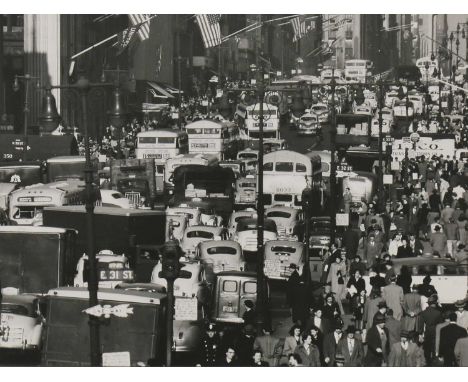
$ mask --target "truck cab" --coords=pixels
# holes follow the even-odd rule
[[[96,256],[98,267],[98,282],[99,288],[113,288],[118,284],[122,282],[130,282],[134,280],[134,272],[130,267],[128,258],[124,255],[117,255],[109,250],[101,250]],[[77,265],[77,269],[73,285],[76,287],[88,287],[89,271],[89,263],[87,255],[83,255],[79,260]]]

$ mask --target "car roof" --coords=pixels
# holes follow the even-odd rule
[[[265,209],[265,213],[271,212],[274,211],[280,211],[289,212],[292,214],[298,213],[299,211],[293,207],[283,206],[272,206]]]
[[[220,232],[225,228],[223,227],[213,226],[197,225],[195,226],[191,226],[186,228],[185,233],[193,231],[203,231],[207,232],[216,233]]]

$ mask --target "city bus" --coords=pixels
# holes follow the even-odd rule
[[[215,155],[219,160],[228,159],[233,159],[237,151],[240,142],[239,131],[238,127],[233,122],[220,122],[208,120],[200,120],[186,125],[185,130],[188,135],[189,153],[192,154],[204,154]]]
[[[239,125],[245,129],[246,140],[259,139],[259,120],[260,108],[259,104],[250,105],[250,106],[238,105],[236,112],[237,117],[239,121]],[[279,139],[280,137],[279,133],[280,117],[277,106],[265,103],[263,103],[263,114],[264,118],[263,125],[263,138],[268,139]],[[245,108],[245,113],[243,113],[243,108]]]
[[[354,82],[366,83],[368,77],[372,76],[373,63],[369,60],[359,59],[354,59],[350,60],[345,60],[345,77],[346,81],[351,82],[356,81]]]
[[[188,154],[188,137],[186,132],[177,130],[162,129],[137,133],[135,154],[137,159],[154,159],[156,170],[156,190],[163,190],[164,180],[164,166],[167,159],[172,158],[180,154]]]
[[[263,180],[263,198],[265,207],[269,207],[275,205],[281,205],[301,208],[302,204],[302,193],[304,189],[308,187],[312,188],[320,184],[321,180],[321,162],[319,156],[310,157],[293,151],[286,150],[282,150],[265,154],[263,160],[263,169],[264,173]],[[277,179],[281,179],[280,183]]]
[[[215,155],[207,155],[190,153],[188,154],[180,154],[174,157],[167,160],[165,164],[164,175],[164,192],[166,197],[170,197],[173,193],[174,184],[173,181],[173,174],[175,169],[180,166],[185,165],[193,165],[214,166],[219,163],[218,157]]]
[[[84,203],[84,182],[76,180],[66,181],[34,185],[19,189],[10,194],[9,205],[9,218],[19,225],[42,225],[42,212],[45,207],[52,207],[68,205],[78,205]]]

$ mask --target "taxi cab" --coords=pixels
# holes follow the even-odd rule
[[[321,131],[321,126],[317,115],[313,113],[307,113],[303,115],[302,115],[299,122],[299,125],[297,133],[299,135],[315,135],[320,133]]]
[[[235,202],[235,206],[255,206],[256,202],[256,178],[252,175],[247,175],[246,177],[240,178],[236,180]]]
[[[3,297],[1,302],[0,321],[0,349],[15,349],[24,351],[29,350],[37,350],[41,348],[42,334],[44,320],[40,310],[38,297],[33,295],[19,294],[18,288],[2,288],[2,293]]]
[[[213,240],[226,240],[228,235],[226,229],[222,227],[198,225],[189,227],[185,231],[183,237],[180,243],[180,247],[187,257],[194,258],[196,255],[196,249],[199,243],[204,241]]]
[[[251,300],[256,306],[257,296],[257,284],[256,273],[252,272],[238,272],[233,271],[229,272],[219,272],[216,277],[216,282],[213,295],[214,300],[212,306],[212,320],[223,323],[240,324],[244,322],[242,317],[245,312],[245,308],[244,301]]]
[[[254,217],[252,216],[256,215],[256,211],[252,208],[248,208],[244,210],[234,211],[231,215],[228,224],[227,229],[228,227],[229,237],[233,238],[234,234],[235,234],[238,222],[243,218],[250,217]]]
[[[251,217],[253,218],[248,218],[240,219],[237,225],[233,240],[239,242],[241,246],[243,251],[256,252],[257,250],[257,230],[258,222],[257,218]],[[276,224],[273,220],[269,219],[264,219],[264,243],[270,240],[277,240],[277,229]]]
[[[245,263],[242,252],[242,248],[238,242],[230,240],[215,240],[211,241],[204,241],[199,244],[197,250],[198,256],[205,270],[207,281],[211,284],[213,281],[213,275],[225,271],[243,271],[245,268]]]
[[[188,225],[190,226],[199,225],[200,223],[201,215],[201,211],[198,209],[194,207],[190,207],[187,205],[179,205],[181,206],[173,207],[167,207],[166,210],[166,215],[185,215],[188,219]]]
[[[265,209],[265,216],[269,219],[273,220],[276,224],[278,236],[278,238],[287,239],[298,240],[298,233],[302,224],[302,215],[301,211],[292,207],[280,206],[273,206]]]
[[[402,266],[407,266],[412,276],[412,284],[421,285],[425,276],[429,275],[431,278],[431,283],[435,288],[438,295],[438,299],[441,304],[453,304],[458,300],[462,300],[466,297],[467,289],[468,266],[459,264],[453,260],[445,258],[435,257],[431,255],[424,255],[417,257],[392,259],[393,267],[397,276],[400,272]],[[366,288],[368,295],[370,292],[370,285],[369,280],[372,274],[363,276],[366,282]]]
[[[124,255],[118,255],[109,250],[101,250],[96,256],[98,271],[98,284],[99,288],[113,288],[118,284],[122,282],[130,282],[134,280],[134,272],[130,267],[128,258]],[[73,285],[76,287],[88,287],[89,271],[89,262],[88,257],[85,253],[78,261]]]
[[[326,103],[318,103],[316,104],[311,106],[310,111],[311,114],[315,114],[317,117],[320,124],[324,124],[328,123],[329,119],[329,112],[328,107]]]
[[[264,275],[270,279],[285,280],[286,282],[291,275],[293,270],[290,266],[293,263],[301,276],[304,266],[304,244],[301,242],[296,242],[285,240],[277,240],[266,242],[264,251],[265,255],[264,266]]]

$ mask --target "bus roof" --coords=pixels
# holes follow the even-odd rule
[[[47,163],[62,163],[67,162],[71,163],[80,162],[85,162],[85,157],[83,156],[56,156],[58,157],[54,157],[47,159]]]
[[[199,128],[200,126],[204,126],[224,128],[234,127],[236,125],[235,124],[229,121],[216,121],[208,119],[203,119],[187,124],[184,129],[191,128]]]
[[[12,197],[14,195],[15,197],[19,195],[36,195],[47,194],[48,196],[55,195],[60,195],[66,192],[62,189],[58,188],[50,187],[47,185],[40,184],[38,185],[34,185],[23,188],[16,190],[11,193]]]
[[[94,210],[94,214],[103,215],[124,216],[128,217],[135,216],[140,216],[145,215],[149,216],[153,215],[161,215],[166,213],[164,211],[152,210],[128,209],[117,207],[108,207],[96,206]],[[45,207],[45,211],[55,211],[77,213],[86,213],[85,206],[81,205],[74,205],[72,206],[50,207]]]
[[[158,130],[153,130],[149,131],[141,132],[137,134],[137,137],[178,137],[187,134],[183,131],[178,130],[160,129],[156,129]]]
[[[107,300],[120,302],[150,304],[159,306],[166,296],[165,294],[131,290],[111,289],[98,289],[98,300]],[[87,288],[69,287],[59,287],[48,291],[48,296],[59,297],[65,297],[89,300],[89,292]]]
[[[303,154],[294,151],[286,150],[278,150],[264,155],[264,164],[267,160],[272,161],[270,160],[281,161],[288,160],[301,161],[305,163],[311,162],[311,158],[310,158]]]
[[[33,233],[42,234],[62,234],[67,232],[67,230],[63,228],[50,227],[40,226],[0,226],[0,233],[26,233],[35,234]]]

